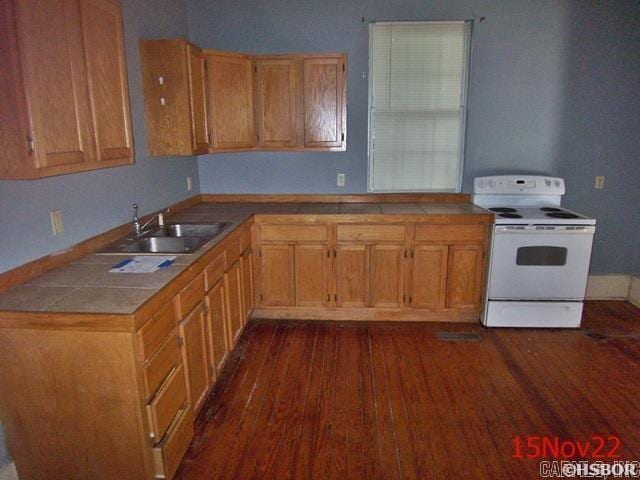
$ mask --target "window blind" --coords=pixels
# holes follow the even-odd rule
[[[462,153],[465,114],[466,80],[468,60],[469,26],[467,22],[408,22],[404,23],[375,23],[370,26],[370,98],[369,191],[459,191],[462,168]]]

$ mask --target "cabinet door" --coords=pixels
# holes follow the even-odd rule
[[[209,115],[212,140],[212,149],[219,150],[247,149],[255,146],[256,140],[254,121],[253,79],[251,59],[247,55],[212,53],[206,55],[209,99]]]
[[[346,132],[345,64],[345,59],[343,55],[331,57],[308,57],[303,59],[304,133],[304,147],[308,148],[319,147],[339,150],[345,148]]]
[[[244,323],[243,321],[242,290],[240,262],[236,261],[229,269],[225,276],[225,286],[227,294],[228,330],[228,343],[230,348],[235,344],[242,330]]]
[[[480,245],[449,245],[447,276],[446,303],[446,308],[462,308],[479,309],[481,300],[483,263],[483,247]]]
[[[80,12],[78,0],[32,0],[16,2],[16,10],[21,58],[23,66],[25,87],[27,89],[36,169],[48,170],[42,174],[68,173],[76,168],[80,169],[95,156],[89,96],[85,63]]]
[[[367,307],[369,298],[369,287],[370,253],[367,245],[352,244],[344,244],[337,247],[336,266],[336,275],[337,305],[341,307]]]
[[[412,269],[412,280],[410,298],[410,305],[415,308],[436,309],[440,309],[444,308],[444,296],[446,283],[447,269],[447,246],[433,245],[417,245],[414,250]]]
[[[260,302],[266,306],[293,306],[295,303],[294,292],[294,249],[293,245],[285,244],[274,244],[272,245],[263,245],[260,250]]]
[[[187,390],[189,403],[194,406],[194,411],[198,411],[204,400],[210,383],[209,366],[207,351],[207,329],[205,312],[203,303],[200,303],[179,325],[179,333],[181,340],[182,359],[185,367],[185,373],[187,384]]]
[[[242,288],[242,294],[244,310],[242,315],[243,325],[248,321],[249,315],[254,306],[253,297],[254,294],[253,289],[253,260],[251,251],[247,251],[241,258]]]
[[[398,244],[375,244],[370,246],[371,264],[370,287],[370,306],[377,308],[392,308],[401,307],[403,302],[404,286],[404,271],[403,267],[405,250],[404,245]]]
[[[227,355],[229,349],[228,340],[226,306],[226,294],[224,280],[220,280],[212,289],[207,296],[209,311],[208,319],[209,329],[209,362],[214,372],[219,374]]]
[[[298,83],[298,62],[294,57],[288,58],[257,58],[256,63],[256,117],[258,132],[258,145],[262,147],[295,147],[297,143],[299,90]]]
[[[299,244],[294,246],[295,270],[295,304],[298,306],[306,306],[317,307],[326,305],[329,301],[329,270],[330,262],[328,246],[325,244]]]
[[[199,154],[208,152],[209,146],[209,131],[207,113],[205,57],[201,49],[191,44],[187,44],[188,60],[189,98],[191,117],[191,128],[193,152]]]
[[[85,52],[94,128],[94,133],[97,152],[96,161],[114,164],[132,163],[133,158],[130,122],[130,114],[127,73],[125,65],[121,8],[115,0],[81,0],[82,29],[85,45]]]

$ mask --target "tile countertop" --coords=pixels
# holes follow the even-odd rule
[[[219,243],[252,215],[374,215],[414,215],[422,217],[472,215],[493,216],[486,211],[468,203],[216,203],[201,203],[172,215],[166,221],[173,223],[181,222],[194,223],[228,222],[232,225],[193,254],[177,255],[173,266],[150,273],[109,273],[110,268],[134,254],[90,254],[8,290],[0,294],[0,311],[114,314],[119,315],[131,315],[163,287],[185,270],[201,256]]]

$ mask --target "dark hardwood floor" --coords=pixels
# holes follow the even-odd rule
[[[471,324],[374,324],[370,323],[252,322],[246,329],[238,349],[228,363],[221,382],[206,403],[198,419],[196,436],[178,473],[177,479],[282,479],[286,478],[343,479],[538,479],[540,459],[514,459],[514,436],[557,436],[564,440],[587,441],[595,435],[615,435],[621,439],[620,459],[640,460],[640,310],[625,302],[587,302],[582,330],[487,329]],[[438,332],[470,331],[479,334],[478,340],[446,341],[438,337]]]

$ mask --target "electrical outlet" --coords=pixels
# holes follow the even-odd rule
[[[598,189],[602,189],[604,188],[605,180],[605,176],[596,176],[595,179],[595,188]]]
[[[187,184],[187,191],[192,191],[192,186],[193,188],[192,182],[192,178],[191,176],[187,176],[186,178]]]
[[[337,176],[337,186],[342,187],[344,187],[346,182],[346,175],[343,173],[338,173]]]
[[[53,235],[56,236],[64,232],[63,222],[61,210],[54,210],[50,211],[50,215],[52,231]]]

